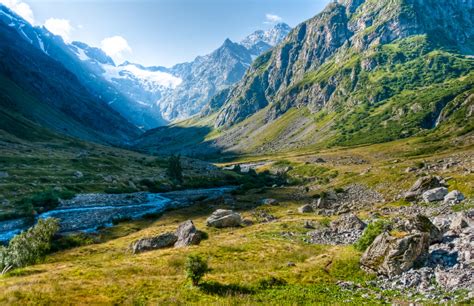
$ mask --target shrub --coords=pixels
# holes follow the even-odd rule
[[[354,245],[354,246],[357,250],[362,252],[364,251],[372,244],[376,237],[386,230],[389,229],[390,225],[391,224],[387,221],[383,220],[380,220],[370,223],[364,231],[362,235],[359,239]]]
[[[35,226],[16,236],[10,241],[7,247],[2,247],[0,250],[0,269],[3,274],[13,268],[18,268],[37,263],[37,262],[42,261],[51,248],[51,243],[52,239],[59,229],[59,220],[51,218],[46,219],[40,219]]]
[[[186,260],[185,267],[186,275],[189,280],[191,280],[193,286],[198,286],[200,281],[205,274],[210,271],[210,270],[208,266],[208,261],[199,255],[189,255]]]
[[[265,278],[260,280],[257,285],[258,288],[261,289],[267,289],[286,285],[287,283],[284,279],[278,278],[272,276],[272,277]]]

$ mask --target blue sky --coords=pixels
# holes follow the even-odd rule
[[[207,54],[221,45],[226,38],[238,41],[255,30],[268,28],[279,19],[293,26],[319,13],[330,0],[61,0],[0,0],[1,2],[14,7],[37,25],[45,25],[51,30],[60,34],[68,41],[79,40],[97,47],[101,47],[111,54],[116,61],[128,60],[146,65],[159,65],[168,66],[193,59],[197,56]]]

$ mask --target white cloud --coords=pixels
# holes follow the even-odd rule
[[[52,33],[60,36],[67,42],[69,42],[71,37],[71,33],[74,29],[74,27],[72,26],[70,21],[66,19],[53,18],[49,18],[45,23],[44,26]]]
[[[283,21],[283,18],[277,15],[273,14],[266,14],[266,21],[265,23],[271,24],[278,23]]]
[[[0,0],[0,3],[3,4],[12,10],[27,21],[33,25],[35,21],[33,12],[31,8],[27,3],[17,0]]]
[[[102,40],[101,45],[102,50],[108,55],[116,62],[119,63],[123,61],[126,56],[132,53],[132,50],[128,43],[126,39],[120,36],[112,36],[114,37],[109,37]]]

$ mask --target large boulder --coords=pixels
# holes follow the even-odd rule
[[[382,275],[391,276],[399,275],[415,266],[424,262],[428,254],[430,242],[430,238],[429,233],[423,232],[416,232],[400,238],[391,236],[387,231],[378,236],[365,252],[361,259],[361,265],[368,270]]]
[[[444,200],[445,197],[448,193],[448,189],[444,187],[437,187],[439,188],[432,189],[424,192],[422,195],[423,200],[427,203],[435,202]]]
[[[174,245],[176,247],[184,247],[192,245],[198,245],[201,241],[201,235],[199,231],[198,231],[191,220],[189,220],[180,224],[178,228],[175,233],[176,237],[177,235],[177,240]]]
[[[166,233],[155,237],[147,238],[143,238],[132,243],[130,247],[133,254],[136,254],[148,251],[153,250],[171,247],[177,242],[178,238],[174,233]]]
[[[212,227],[218,228],[235,227],[240,226],[242,220],[240,214],[230,210],[217,209],[207,220],[207,226]]]

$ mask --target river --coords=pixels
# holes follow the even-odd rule
[[[107,194],[81,194],[70,200],[62,201],[56,209],[38,215],[35,219],[55,218],[60,219],[60,232],[89,232],[96,231],[98,227],[112,226],[112,222],[116,219],[127,218],[138,219],[148,214],[152,214],[161,213],[169,209],[173,209],[187,207],[197,201],[222,197],[227,193],[234,189],[233,187],[223,187],[207,189],[185,190],[159,194],[147,193],[119,194],[115,195]],[[0,242],[5,243],[22,231],[27,229],[31,225],[31,221],[25,218],[20,219],[10,220],[0,222]]]

